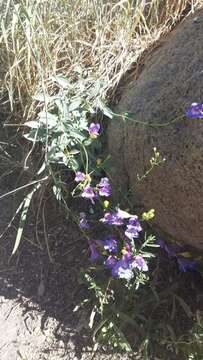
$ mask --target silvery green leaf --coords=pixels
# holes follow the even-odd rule
[[[39,121],[35,120],[31,121],[28,121],[24,123],[24,125],[30,128],[36,129],[40,127],[40,125]]]
[[[55,103],[59,111],[59,112],[63,114],[64,106],[62,100],[60,98],[56,98],[58,99],[55,99]]]
[[[65,89],[69,87],[70,87],[71,84],[70,83],[68,79],[63,76],[51,76],[51,80],[55,82],[60,86]]]
[[[85,86],[84,82],[80,82],[79,85],[79,89],[82,94],[85,90]]]
[[[79,153],[80,153],[80,151],[76,149],[72,149],[69,153],[71,155],[75,155]]]
[[[86,117],[81,117],[80,120],[79,124],[79,128],[82,130],[87,130],[88,128],[88,122]]]
[[[94,104],[92,104],[88,103],[86,107],[86,112],[87,114],[87,110],[91,115],[95,115],[96,114],[96,110]]]
[[[71,111],[71,118],[72,116],[71,120],[73,121],[78,120],[80,120],[81,116],[82,116],[80,111],[78,109],[76,110]]]
[[[61,201],[62,197],[62,191],[60,186],[54,185],[52,189],[53,189],[53,192],[55,196],[58,201]]]
[[[80,98],[76,98],[73,102],[72,100],[69,106],[69,111],[72,112],[74,110],[78,109],[80,106],[82,102],[82,99]]]
[[[69,168],[74,171],[77,171],[79,169],[79,165],[76,159],[74,158],[67,157],[64,155],[63,161],[65,165]]]
[[[105,105],[101,99],[97,99],[97,105],[102,112],[103,114],[111,119],[112,119],[114,115],[112,110]]]
[[[100,95],[102,87],[102,84],[100,80],[96,80],[94,84],[94,86],[91,90],[90,95],[95,97]]]
[[[46,135],[47,133],[45,128],[40,128],[36,129],[33,129],[29,132],[23,135],[27,140],[34,142],[38,141],[45,142],[46,139]]]
[[[52,97],[48,95],[43,93],[40,93],[35,95],[34,94],[33,99],[40,102],[44,102],[46,101],[47,103],[53,100],[53,99]]]
[[[69,168],[70,168],[75,171],[77,171],[79,169],[79,165],[76,159],[72,158],[69,163]]]
[[[50,150],[49,151],[47,155],[48,160],[51,162],[58,162],[63,159],[64,155],[65,154],[61,151],[59,151],[57,147],[54,147]]]
[[[66,135],[68,134],[63,134],[58,138],[58,142],[59,146],[64,148],[68,145],[70,141],[70,137],[68,136]]]
[[[78,140],[82,142],[86,137],[78,130],[74,129],[70,131],[70,136],[73,137],[73,138]]]
[[[90,329],[92,329],[94,324],[94,320],[97,313],[96,307],[93,307],[90,317],[89,324]]]
[[[50,112],[41,111],[39,114],[39,119],[40,123],[41,123],[49,127],[50,128],[52,128],[56,126],[57,124],[57,119],[58,119],[56,115],[49,113]]]
[[[92,144],[92,139],[90,138],[84,141],[84,146],[88,146]]]

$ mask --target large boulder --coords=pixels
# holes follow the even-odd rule
[[[112,175],[117,189],[121,189],[123,194],[130,190],[130,200],[136,205],[145,209],[155,208],[156,214],[154,224],[165,233],[177,240],[203,250],[203,120],[189,119],[184,115],[187,108],[194,102],[203,102],[203,9],[193,16],[187,18],[165,39],[161,43],[144,65],[144,68],[138,79],[133,81],[122,90],[122,97],[115,111],[120,114],[126,112],[133,112],[132,119],[124,121],[119,117],[111,122],[108,129],[108,141],[109,151],[112,157]],[[137,174],[143,175],[150,166],[149,161],[153,154],[153,147],[157,147],[161,154],[167,160],[164,164],[155,168],[143,181],[138,181]],[[167,124],[175,119],[178,121]]]

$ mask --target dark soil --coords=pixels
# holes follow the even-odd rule
[[[11,258],[11,254],[15,240],[18,221],[13,224],[0,240],[0,360],[43,360],[82,359],[86,360],[95,359],[117,359],[122,358],[126,359],[130,357],[117,354],[94,351],[90,332],[88,327],[89,319],[88,310],[84,309],[73,312],[74,308],[85,298],[87,289],[80,282],[80,269],[87,264],[87,245],[78,228],[69,220],[65,218],[57,203],[52,199],[46,200],[45,213],[45,229],[42,221],[43,217],[41,212],[38,223],[38,228],[36,232],[36,215],[39,205],[39,197],[35,197],[34,201],[19,249],[15,256]],[[24,157],[20,144],[14,145],[16,141],[9,140],[12,146],[8,145],[7,136],[2,129],[0,148],[0,196],[31,180],[32,174],[22,173]],[[5,230],[20,203],[27,192],[27,188],[0,200],[1,211],[0,216],[0,235]],[[50,253],[53,261],[50,261],[45,240],[45,235],[48,241]]]
[[[72,311],[85,297],[86,288],[78,281],[81,267],[85,265],[87,257],[86,243],[76,227],[60,215],[52,219],[52,224],[48,221],[47,232],[53,263],[50,262],[45,244],[43,232],[39,233],[43,250],[38,249],[36,245],[32,245],[30,241],[36,244],[35,227],[35,222],[30,218],[21,246],[16,256],[10,259],[10,255],[13,247],[16,233],[15,227],[11,228],[1,241],[0,250],[0,354],[0,360],[24,359],[28,360],[63,359],[106,359],[113,358],[118,359],[119,355],[94,353],[88,326],[89,320],[89,315],[87,310]],[[12,197],[1,200],[0,231],[2,232],[12,217]],[[5,189],[1,189],[1,194],[5,193]]]

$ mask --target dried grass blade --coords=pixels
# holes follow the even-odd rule
[[[19,225],[15,242],[12,254],[13,255],[15,254],[19,246],[21,241],[22,235],[27,217],[28,212],[33,195],[34,194],[36,190],[38,190],[41,185],[41,184],[37,183],[39,184],[35,185],[33,189],[28,194],[23,201],[23,206],[20,219]]]

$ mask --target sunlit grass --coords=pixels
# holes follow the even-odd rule
[[[131,65],[138,66],[138,60],[145,50],[154,44],[161,36],[169,31],[182,17],[201,6],[203,0],[154,0],[150,1],[140,0],[125,0],[119,1],[97,0],[35,0],[10,0],[2,1],[0,20],[0,91],[1,101],[8,97],[11,108],[14,112],[16,121],[20,122],[30,116],[34,110],[32,96],[41,88],[46,89],[50,75],[57,74],[70,75],[76,67],[80,66],[82,70],[88,70],[88,75],[93,82],[97,79],[103,82],[103,97],[113,96],[115,87]]]

